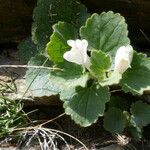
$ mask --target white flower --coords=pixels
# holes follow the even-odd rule
[[[90,68],[90,59],[88,55],[87,54],[87,50],[88,44],[87,40],[82,40],[76,39],[78,40],[69,40],[68,39],[67,44],[72,47],[70,51],[65,52],[63,56],[64,58],[65,59],[70,62],[76,63],[77,64],[82,65],[88,69]]]
[[[123,46],[118,49],[115,57],[115,65],[114,70],[116,70],[121,74],[122,74],[129,68],[131,68],[131,65],[130,65],[132,61],[133,55],[133,47],[130,45],[126,45],[128,46]]]

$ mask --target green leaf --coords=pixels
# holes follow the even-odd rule
[[[50,70],[46,69],[42,68],[44,69],[40,68],[40,66],[42,66],[45,62],[47,63],[43,66],[51,67],[52,66],[52,62],[49,61],[45,56],[39,55],[35,57],[32,57],[28,64],[28,65],[33,66],[39,66],[39,68],[40,69],[31,68],[26,71],[25,79],[26,79],[27,86],[30,86],[30,90],[32,91],[33,95],[33,96],[38,97],[53,95],[55,95],[59,92],[52,90],[50,90],[49,79]],[[30,85],[31,83],[31,86]]]
[[[77,32],[75,27],[68,23],[60,22],[59,22],[53,26],[53,29],[54,31],[50,39],[50,41],[47,46],[47,51],[52,61],[56,63],[62,62],[64,61],[63,56],[63,55],[66,51],[70,50],[70,48],[68,44],[67,45],[67,40],[72,39],[76,39],[77,37]]]
[[[55,70],[51,72],[50,77],[50,82],[52,86],[53,89],[57,89],[59,92],[61,100],[65,100],[67,98],[65,97],[70,98],[71,95],[71,98],[73,93],[74,95],[75,89],[78,86],[85,87],[89,78],[89,74],[87,73],[83,73],[83,69],[82,66],[72,63],[65,61],[65,63],[60,64],[56,67],[62,68],[62,70]]]
[[[29,69],[26,73],[26,80],[29,86],[32,81],[31,87],[30,88],[34,96],[37,97],[48,96],[60,94],[60,95],[62,99],[66,98],[65,93],[66,91],[66,93],[71,89],[75,91],[74,89],[78,86],[86,87],[86,83],[89,77],[87,73],[84,73],[83,75],[83,68],[80,66],[72,63],[66,62],[64,64],[60,64],[55,70],[41,69],[42,68],[36,69]],[[46,58],[43,56],[38,56],[36,57],[31,59],[31,60],[29,64],[31,65],[35,65],[39,66],[43,64],[45,62]],[[52,67],[52,63],[48,61],[45,65],[50,67],[51,65]],[[71,93],[68,93],[67,97],[69,97],[69,94]],[[64,95],[65,96],[61,95],[62,92]]]
[[[91,58],[90,57],[91,61],[90,71],[93,71],[91,72],[95,75],[94,76],[98,77],[99,80],[103,80],[104,79],[106,75],[106,71],[108,71],[108,70],[111,66],[111,60],[110,56],[105,53],[101,51],[92,51]]]
[[[101,86],[107,86],[119,84],[120,80],[122,79],[122,75],[117,71],[114,71],[109,74],[107,75],[109,76],[102,81],[100,83]]]
[[[19,51],[19,55],[21,59],[25,61],[29,61],[31,57],[35,56],[39,51],[37,50],[36,46],[33,42],[31,38],[27,38],[27,39],[20,43],[18,47]]]
[[[127,96],[123,95],[117,95],[115,96],[111,96],[109,104],[109,108],[112,107],[118,108],[124,111],[127,110],[125,111],[129,110],[130,106],[132,101],[130,99],[132,98],[130,97],[126,95]]]
[[[78,124],[84,127],[90,126],[91,124],[96,122],[99,116],[103,116],[105,108],[105,104],[109,101],[110,96],[109,92],[108,87],[102,87],[94,85],[91,87],[85,87],[87,88],[78,87],[76,90],[76,94],[70,99],[64,103],[65,113],[72,116],[70,117]]]
[[[49,40],[49,38],[53,31],[51,27],[53,27],[51,26],[59,21],[64,21],[72,24],[78,28],[85,22],[87,15],[87,11],[85,7],[75,0],[38,0],[37,5],[34,10],[33,15],[33,22],[34,20],[32,27],[32,38],[35,44],[37,44],[40,51],[43,51],[45,48]]]
[[[125,92],[130,92],[135,95],[142,95],[144,91],[149,90],[150,90],[150,58],[147,58],[146,55],[135,52],[134,53],[133,59],[131,64],[131,68],[129,69],[124,73],[121,81],[120,84]]]
[[[126,123],[126,118],[122,111],[123,110],[121,110],[117,108],[111,107],[113,108],[109,108],[107,112],[105,113],[104,118],[104,128],[108,131],[114,133],[120,133],[124,130]]]
[[[150,105],[147,104],[142,102],[143,101],[137,101],[136,103],[132,104],[131,109],[132,117],[131,115],[132,120],[136,123],[136,126],[140,127],[140,128],[149,124],[150,124]]]
[[[95,49],[110,53],[113,57],[115,54],[117,49],[122,46],[124,45],[128,45],[130,42],[128,35],[127,24],[125,23],[125,19],[121,15],[117,13],[114,13],[111,11],[107,12],[104,12],[99,15],[97,14],[93,14],[87,21],[85,26],[81,27],[80,34],[82,38],[87,40],[89,44],[89,48],[90,50]]]
[[[142,129],[138,127],[129,127],[128,129],[129,131],[135,139],[139,141],[142,137]]]

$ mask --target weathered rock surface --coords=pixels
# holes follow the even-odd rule
[[[121,13],[127,20],[128,25],[129,23],[130,36],[132,36],[132,41],[134,42],[135,40],[141,43],[145,42],[150,43],[146,37],[143,35],[149,36],[150,32],[150,1],[148,0],[104,0],[106,1],[98,0],[81,0],[88,8],[89,12],[96,12],[100,13],[103,11],[113,10],[112,11]],[[0,44],[3,43],[17,43],[19,42],[26,37],[30,35],[31,26],[32,20],[32,15],[33,9],[36,4],[36,0],[0,0],[0,31],[1,29],[0,36]]]
[[[0,0],[0,44],[3,43],[9,43],[18,42],[27,36],[31,35],[30,34],[32,18],[32,13],[35,3],[36,0]]]

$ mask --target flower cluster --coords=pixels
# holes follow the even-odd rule
[[[67,61],[75,63],[83,66],[89,70],[91,65],[90,58],[87,53],[88,49],[88,43],[86,39],[82,40],[76,39],[78,40],[69,40],[67,41],[68,45],[72,47],[70,51],[65,52],[63,56]],[[114,71],[118,71],[121,75],[122,74],[129,68],[131,68],[131,64],[133,56],[133,49],[131,45],[126,45],[128,46],[123,46],[118,49],[116,53],[115,60]]]

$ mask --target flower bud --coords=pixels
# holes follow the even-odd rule
[[[129,68],[131,68],[131,64],[133,56],[133,47],[130,45],[126,45],[128,46],[123,46],[118,49],[115,57],[115,65],[114,70],[118,71],[121,75],[122,74]]]

